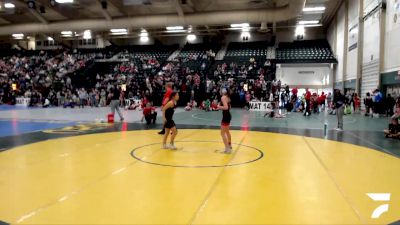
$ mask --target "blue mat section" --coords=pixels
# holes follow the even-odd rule
[[[38,107],[30,107],[28,108],[27,106],[23,106],[9,105],[0,105],[0,111],[16,110],[24,110],[31,109],[40,108]]]
[[[77,123],[71,122],[61,123],[39,122],[20,121],[16,120],[13,120],[9,121],[0,121],[0,137],[8,136],[12,136],[19,135],[25,133],[44,130],[49,129],[61,128],[67,126],[75,125]]]

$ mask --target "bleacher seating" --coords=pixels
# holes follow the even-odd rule
[[[211,51],[215,54],[219,51],[220,47],[220,46],[214,44],[208,43],[204,43],[200,44],[186,44],[177,57],[181,68],[189,68],[189,70],[194,72],[198,72],[202,74],[208,70],[212,63],[209,56],[207,55],[207,51],[213,50]]]
[[[291,43],[280,43],[276,53],[276,57],[277,63],[338,63],[334,56],[327,41],[325,40],[313,40],[311,41],[295,41]]]
[[[138,70],[137,79],[140,81],[145,79],[145,73],[148,75],[154,75],[161,70],[162,66],[168,58],[171,53],[179,47],[177,45],[167,46],[161,46],[151,45],[149,46],[130,46],[127,48],[129,56],[129,60],[137,66]],[[157,65],[153,65],[152,63],[148,63],[152,60],[155,61]]]
[[[111,47],[105,52],[102,54],[109,54],[108,58],[111,60],[97,61],[87,68],[89,69],[84,72],[90,79],[91,84],[96,84],[96,75],[111,75],[115,78],[121,75],[128,77],[134,77],[134,80],[141,84],[144,82],[147,76],[153,76],[159,72],[171,53],[178,48],[178,45],[165,46],[165,45],[134,45],[130,46],[115,46]]]
[[[80,49],[76,49],[72,52],[75,54],[79,57],[88,56],[95,59],[108,59],[112,57],[119,52],[119,49],[116,48],[112,46],[108,46],[110,47],[102,48],[96,48]]]
[[[0,57],[13,57],[11,56],[22,57],[43,56],[45,55],[49,57],[52,57],[63,52],[64,51],[60,49],[58,50],[27,50],[21,49],[23,50],[13,49],[2,49],[0,52]]]
[[[269,43],[267,42],[244,42],[246,43],[238,42],[231,42],[228,46],[226,55],[225,56],[226,58],[233,57],[244,57],[248,58],[253,57],[265,57],[267,52],[266,51],[267,47],[268,49]]]
[[[247,69],[251,65],[255,68],[249,71],[246,78],[239,77],[238,80],[253,79],[257,79],[259,75],[258,73],[261,68],[265,70],[265,78],[268,80],[272,80],[275,76],[276,69],[274,61],[275,55],[275,50],[273,46],[273,42],[261,41],[259,42],[231,42],[228,46],[226,54],[223,60],[216,63],[214,67],[215,68],[226,63],[229,67],[232,63],[236,64],[239,69],[244,65]]]

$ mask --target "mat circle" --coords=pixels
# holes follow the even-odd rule
[[[159,147],[163,143],[153,143],[151,144],[145,145],[137,147],[130,152],[131,156],[135,159],[144,163],[160,166],[170,167],[187,168],[208,168],[229,167],[238,166],[252,163],[257,161],[263,158],[264,154],[261,150],[254,147],[241,144],[238,144],[232,143],[233,147],[238,146],[244,147],[252,151],[256,152],[257,156],[251,159],[242,162],[236,163],[230,163],[223,165],[179,165],[164,163],[155,162],[153,161],[144,159],[140,157],[136,154],[138,150],[139,150],[146,147],[153,146],[153,145]],[[178,141],[175,143],[219,143],[221,142],[215,141]],[[232,154],[233,158],[236,155],[235,150]],[[170,150],[166,150],[160,149],[160,151],[172,151]],[[181,150],[177,150],[178,153]],[[217,154],[219,153],[214,153]]]

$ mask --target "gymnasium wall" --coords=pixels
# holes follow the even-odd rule
[[[365,96],[367,92],[371,92],[379,87],[380,76],[381,56],[380,58],[381,48],[381,16],[382,14],[380,10],[374,10],[378,4],[379,4],[377,0],[364,0],[365,3],[364,8],[363,33],[363,54],[362,58],[361,87],[361,96]]]
[[[400,51],[400,1],[397,1],[397,5],[395,0],[387,0],[386,21],[385,45],[384,62],[384,68],[382,72],[386,72],[399,71],[400,69],[400,59],[399,55]]]
[[[135,38],[120,38],[114,37],[110,39],[111,42],[117,45],[150,45],[154,44],[155,41],[154,38],[150,37],[148,42],[140,42],[140,38],[139,37]]]
[[[316,87],[321,88],[329,86],[332,86],[332,76],[331,72],[329,65],[324,64],[304,65],[294,64],[292,65],[284,65],[278,66],[276,74],[277,78],[281,80],[282,84],[287,84],[291,86],[306,87]]]
[[[295,33],[295,28],[285,28],[287,29],[282,29],[278,30],[276,34],[276,38],[277,42],[291,42],[295,40],[296,40]],[[304,41],[305,40],[311,40],[320,39],[324,39],[326,38],[322,27],[309,27],[305,29]]]
[[[350,0],[348,7],[348,25],[347,29],[348,33],[348,43],[346,47],[347,55],[347,67],[346,71],[344,75],[344,80],[346,81],[358,78],[357,77],[358,69],[357,63],[358,65],[358,49],[359,45],[358,41],[359,35],[359,14],[360,0]]]
[[[27,47],[27,49],[32,49],[32,50],[36,49],[36,42],[34,38],[30,39],[32,40],[28,40]]]
[[[326,37],[328,42],[329,43],[332,50],[335,56],[336,54],[337,56],[336,40],[337,36],[336,38],[337,24],[336,17],[334,17],[331,23],[328,28]]]
[[[357,80],[356,88],[363,96],[368,92],[380,87],[400,84],[400,80],[388,79],[384,78],[400,70],[400,58],[398,55],[400,51],[400,0],[387,0],[386,8],[381,8],[381,0],[345,0],[332,21],[326,33],[328,41],[337,57],[339,63],[335,69],[335,81],[338,85],[342,79],[347,82]],[[347,46],[343,47],[343,39],[346,35],[347,31]],[[348,15],[347,27],[342,26],[346,23],[344,15]],[[391,84],[382,83],[382,80],[392,80]],[[358,83],[357,74],[361,75]],[[359,15],[361,7],[363,14]],[[348,4],[347,10],[343,5]],[[346,63],[342,60],[347,58]]]
[[[336,54],[338,61],[338,63],[335,72],[335,82],[338,82],[343,81],[344,73],[344,65],[345,37],[345,4],[342,4],[338,12],[336,22]]]
[[[378,10],[377,12],[373,13],[367,18],[364,21],[364,26],[363,57],[363,61],[362,59],[363,64],[368,63],[372,61],[380,59],[380,13]]]
[[[262,41],[271,40],[272,38],[272,34],[270,33],[263,33],[255,31],[256,32],[251,32],[249,36],[248,37],[248,42],[251,41],[251,42]],[[224,38],[224,43],[235,42],[243,42],[243,37],[240,31],[233,31],[235,32],[230,32],[225,35]]]

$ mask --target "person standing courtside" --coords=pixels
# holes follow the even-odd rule
[[[344,106],[346,99],[344,95],[342,94],[341,94],[340,90],[336,89],[335,91],[334,100],[333,99],[335,105],[336,113],[338,121],[338,125],[336,129],[335,130],[339,131],[343,131],[343,120],[344,110]]]
[[[166,93],[165,93],[163,98],[162,103],[161,109],[163,110],[163,107],[169,102],[171,94],[172,94],[173,90],[172,91],[173,83],[171,82],[167,82],[165,88],[166,86]],[[163,124],[163,128],[158,134],[162,135],[165,134],[165,124]]]
[[[311,105],[311,93],[307,87],[305,95],[306,105],[306,109],[304,113],[304,116],[310,116],[311,114],[311,109],[310,111]]]
[[[170,94],[170,98],[163,108],[163,112],[164,128],[165,129],[162,148],[165,149],[169,149],[174,150],[178,149],[175,146],[174,141],[176,136],[178,132],[175,123],[173,119],[174,111],[176,107],[177,103],[179,99],[179,95],[177,92],[173,92]],[[171,133],[170,144],[171,145],[166,144],[168,137]]]
[[[222,105],[218,106],[218,109],[222,110],[222,114],[221,129],[221,136],[224,143],[225,148],[223,152],[223,153],[227,154],[231,154],[232,152],[231,136],[230,131],[230,124],[232,117],[230,112],[231,106],[231,102],[228,91],[226,89],[222,89],[221,92],[222,97],[221,98],[221,104]]]
[[[118,114],[119,115],[121,123],[123,120],[124,122],[124,118],[121,113],[119,108],[120,102],[120,97],[121,93],[118,87],[113,87],[111,90],[112,95],[110,105],[111,111],[114,116],[116,110]]]

